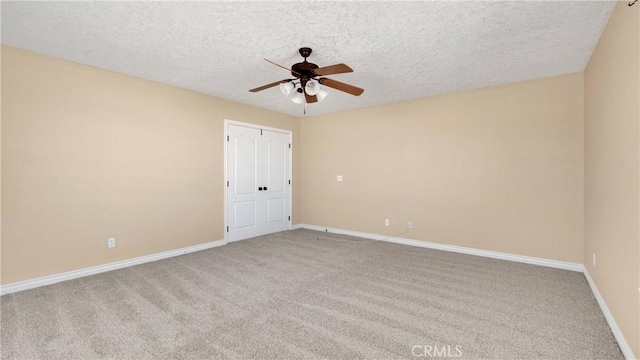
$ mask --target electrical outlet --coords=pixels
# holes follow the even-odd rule
[[[596,255],[597,254],[593,253],[593,266],[596,266]]]
[[[413,223],[412,221],[408,221],[407,227],[408,229],[412,229],[413,227]]]
[[[343,180],[343,176],[341,175],[337,175],[337,180],[338,182],[342,182]]]
[[[114,239],[113,237],[108,239],[108,247],[111,248],[115,247],[116,246],[115,237]]]
[[[389,219],[385,219],[385,226],[390,226],[390,220]]]

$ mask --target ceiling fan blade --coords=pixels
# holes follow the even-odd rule
[[[364,91],[364,89],[348,84],[344,83],[334,80],[326,78],[321,78],[318,80],[320,84],[345,92],[355,96],[361,95]]]
[[[289,82],[293,80],[286,79],[278,81],[265,85],[249,90],[251,92],[258,92],[275,86],[280,85],[278,84]]]
[[[343,63],[339,63],[341,64],[337,64],[329,66],[322,67],[312,70],[316,73],[314,74],[319,75],[319,76],[354,72],[353,71],[350,67]]]
[[[318,101],[317,96],[313,95],[313,96],[310,95],[305,92],[305,96],[307,104],[308,103],[314,103]]]
[[[291,69],[284,66],[278,64],[265,58],[264,60],[274,65],[291,72],[297,76],[300,76],[300,74],[296,72]]]

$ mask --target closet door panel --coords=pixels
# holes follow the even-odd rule
[[[289,228],[289,218],[290,214],[289,205],[290,188],[289,181],[289,135],[283,133],[268,131],[264,130],[262,138],[262,152],[264,161],[263,166],[264,185],[266,189],[264,193],[265,234],[286,230]]]
[[[260,130],[251,128],[229,125],[228,130],[229,139],[227,143],[227,176],[229,183],[227,190],[227,221],[229,228],[228,241],[234,241],[261,235],[263,231],[262,227],[264,210],[262,205],[261,192],[257,190],[261,186],[263,171],[261,161],[261,137]]]

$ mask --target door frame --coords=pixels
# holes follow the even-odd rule
[[[228,158],[227,150],[228,144],[227,138],[228,134],[228,126],[232,125],[283,133],[289,135],[289,142],[292,146],[289,152],[289,167],[288,171],[291,182],[289,194],[289,209],[291,214],[291,218],[288,223],[288,230],[292,230],[293,209],[292,205],[293,193],[293,174],[292,170],[293,164],[293,156],[292,158],[293,150],[292,131],[273,127],[263,126],[256,124],[237,121],[228,119],[224,119],[223,143],[224,151],[224,164],[223,162],[224,170],[223,186],[224,198],[224,222],[223,226],[224,240],[225,244],[229,244],[227,227],[228,225],[228,217],[227,213],[228,205],[227,193],[228,189],[227,184],[228,178],[227,174]]]

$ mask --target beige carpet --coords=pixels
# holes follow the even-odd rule
[[[222,247],[9,295],[1,297],[1,359],[89,359],[102,358],[125,359],[248,359],[297,358],[362,359],[426,359],[447,357],[501,359],[621,359],[622,355],[584,277],[580,273],[335,235],[330,236],[348,241],[335,241],[318,237],[328,234],[304,230],[296,230],[238,242]]]

